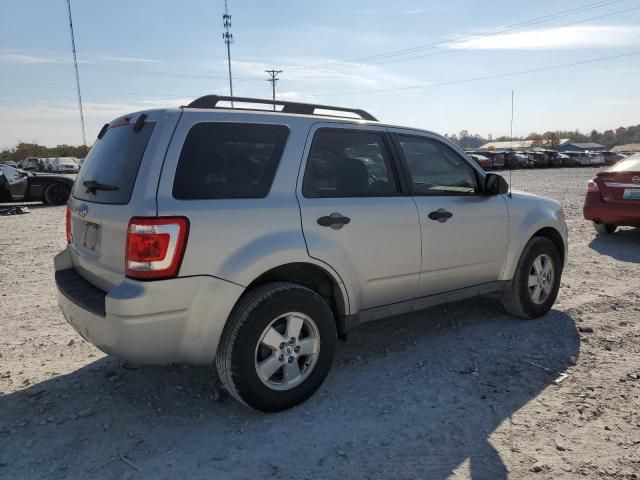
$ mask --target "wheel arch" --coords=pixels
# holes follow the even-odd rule
[[[339,332],[342,333],[342,320],[349,312],[349,298],[343,283],[326,269],[316,264],[307,262],[293,262],[273,267],[257,276],[245,289],[246,293],[263,284],[275,282],[289,282],[304,286],[316,292],[326,300],[334,314]]]
[[[557,248],[561,258],[561,264],[564,265],[566,258],[566,254],[564,242],[562,236],[558,230],[552,227],[545,227],[540,229],[533,234],[531,238],[536,237],[541,237],[549,239]]]

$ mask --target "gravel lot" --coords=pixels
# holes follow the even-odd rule
[[[624,229],[612,236],[599,237],[580,216],[586,181],[594,175],[595,169],[513,171],[513,187],[561,200],[571,230],[569,260],[556,308],[542,319],[525,322],[504,315],[496,298],[491,296],[363,326],[339,345],[334,368],[320,391],[306,403],[285,413],[266,415],[251,411],[226,396],[214,402],[208,368],[177,366],[124,369],[75,334],[58,311],[54,290],[52,258],[64,245],[64,207],[33,206],[31,214],[0,219],[0,478],[189,479],[306,478],[379,479],[640,478],[640,229]]]

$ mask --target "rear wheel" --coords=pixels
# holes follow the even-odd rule
[[[336,341],[336,326],[331,309],[320,295],[300,285],[288,283],[271,283],[259,287],[245,295],[234,309],[225,328],[216,356],[216,366],[223,385],[236,399],[257,410],[272,412],[288,409],[308,399],[320,386],[328,373],[333,359]]]
[[[70,193],[70,189],[65,185],[61,183],[53,183],[47,187],[44,193],[44,200],[47,204],[54,205],[63,205],[68,201]]]
[[[597,233],[602,234],[612,234],[616,231],[617,227],[614,225],[610,224],[598,223],[594,222],[593,225]]]
[[[502,303],[506,311],[519,317],[527,319],[541,316],[549,311],[556,299],[558,292],[561,278],[562,266],[559,252],[553,242],[543,237],[533,237],[527,244],[522,253],[513,278],[508,287],[502,292]]]

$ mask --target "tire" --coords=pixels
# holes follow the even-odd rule
[[[521,255],[513,278],[506,289],[502,293],[501,298],[504,309],[509,313],[524,319],[537,318],[547,313],[551,308],[557,297],[563,267],[558,250],[552,241],[543,237],[533,237],[526,245]],[[541,276],[546,280],[548,274],[537,275],[535,272],[542,266],[541,271],[546,268],[550,261],[552,280],[529,286],[530,281]],[[538,268],[533,263],[540,259],[541,263],[537,264]],[[536,292],[540,295],[535,300]]]
[[[336,325],[331,309],[324,299],[314,291],[300,285],[289,283],[270,283],[258,287],[241,298],[233,310],[224,329],[216,355],[216,366],[219,377],[226,390],[236,399],[250,407],[265,412],[275,412],[285,410],[305,401],[320,387],[329,371],[333,360],[337,336]],[[290,344],[285,337],[290,323],[304,321],[295,343]],[[317,340],[314,353],[306,356],[302,353],[292,353],[297,347],[297,352],[302,352],[301,347],[305,341],[307,346]],[[258,366],[270,362],[274,367],[273,373],[264,373]],[[285,371],[295,372],[297,367],[300,375],[289,382],[285,377]],[[272,337],[268,334],[272,330],[278,334]],[[272,347],[266,346],[267,337]]]
[[[51,183],[46,189],[43,196],[44,202],[50,205],[62,205],[68,202],[70,193],[70,189],[65,185],[61,183]]]
[[[617,226],[610,224],[599,223],[593,222],[593,224],[595,231],[599,234],[612,234],[616,231],[617,227]]]

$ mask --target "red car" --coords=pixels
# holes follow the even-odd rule
[[[618,226],[627,226],[640,227],[640,153],[620,161],[605,171],[598,173],[596,177],[587,183],[587,193],[583,210],[585,219],[593,221],[597,233],[613,233]]]

